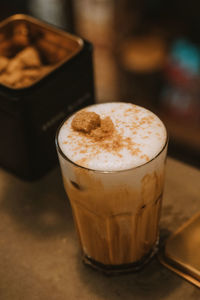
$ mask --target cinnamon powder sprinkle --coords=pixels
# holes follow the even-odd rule
[[[105,117],[107,118],[101,119],[99,127],[91,131],[91,136],[95,138],[97,140],[105,139],[106,138],[111,137],[115,130],[114,125],[110,117]]]
[[[83,165],[87,163],[87,158],[83,158],[81,159],[76,161],[75,163],[78,165]]]
[[[74,131],[82,135],[86,136],[91,140],[94,145],[94,149],[93,153],[98,154],[101,150],[95,146],[97,145],[109,152],[112,151],[120,157],[122,156],[118,151],[124,147],[128,149],[132,154],[137,155],[141,152],[139,148],[138,149],[136,144],[129,138],[123,138],[121,134],[117,132],[117,131],[110,117],[108,117],[101,119],[99,115],[93,112],[81,111],[76,114],[72,121],[71,126]],[[86,143],[84,146],[85,150],[81,150],[81,153],[87,153],[87,149],[88,145]],[[82,147],[81,143],[78,147]],[[91,148],[91,143],[90,146]]]
[[[149,157],[145,154],[140,156],[141,159],[146,159],[144,160],[149,161]]]

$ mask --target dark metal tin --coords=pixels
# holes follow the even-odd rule
[[[51,63],[52,67],[48,73],[28,86],[23,88],[14,88],[4,84],[0,84],[0,138],[1,142],[0,153],[0,162],[1,166],[12,172],[21,178],[29,180],[39,178],[52,168],[57,162],[57,157],[54,142],[56,130],[60,123],[66,116],[83,107],[94,103],[94,89],[92,55],[92,45],[88,42],[26,15],[15,15],[3,21],[0,25],[0,39],[7,42],[11,43],[10,47],[3,49],[5,55],[12,57],[12,31],[20,24],[24,24],[28,28],[32,43],[38,47],[47,63]],[[22,29],[21,34],[25,34]],[[0,53],[1,51],[1,42],[0,44]]]

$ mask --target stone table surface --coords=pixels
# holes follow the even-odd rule
[[[112,300],[127,299],[200,299],[200,289],[194,286],[161,265],[155,257],[143,270],[136,273],[109,277],[97,272],[82,264],[77,239],[74,228],[70,206],[64,191],[59,168],[56,168],[41,180],[34,182],[25,182],[15,177],[3,170],[0,170],[0,300],[56,300],[77,299],[86,300],[107,299]],[[200,210],[200,171],[168,157],[166,176],[166,180],[161,221],[161,239],[165,239],[167,235],[175,230],[195,213]]]

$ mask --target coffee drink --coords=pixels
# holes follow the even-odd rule
[[[140,268],[153,254],[158,242],[159,232],[158,227],[159,223],[164,180],[164,171],[167,148],[167,134],[165,126],[157,116],[148,110],[130,103],[113,102],[89,106],[73,115],[64,122],[57,133],[57,149],[62,172],[64,185],[70,201],[79,238],[85,262],[108,272],[116,272]]]

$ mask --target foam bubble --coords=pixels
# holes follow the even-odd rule
[[[90,169],[105,171],[113,171],[124,170],[139,166],[153,159],[163,148],[166,142],[167,135],[165,126],[157,116],[145,108],[129,103],[116,102],[93,105],[86,108],[83,110],[95,112],[100,115],[101,118],[110,117],[115,126],[117,134],[117,142],[120,147],[113,147],[113,143],[116,143],[116,136],[115,140],[109,139],[102,142],[98,141],[95,141],[88,136],[75,131],[71,127],[71,123],[74,115],[69,118],[63,125],[60,130],[58,137],[58,142],[60,147],[63,152],[69,159],[77,164]]]

